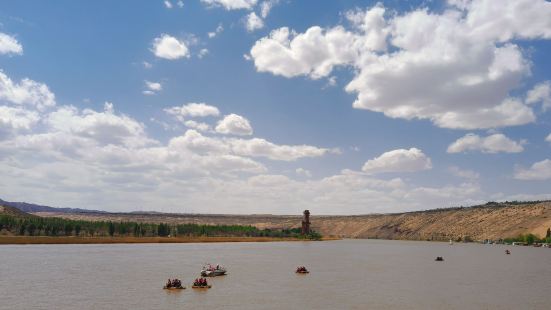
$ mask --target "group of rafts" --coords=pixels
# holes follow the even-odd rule
[[[197,289],[208,289],[212,287],[207,281],[206,277],[211,277],[222,276],[227,274],[227,269],[219,265],[214,266],[210,264],[206,264],[201,271],[201,277],[195,279],[193,283],[192,288]],[[170,290],[182,290],[186,288],[179,279],[168,279],[163,289]],[[303,266],[298,266],[295,272],[298,274],[306,274],[310,272]]]
[[[212,287],[207,281],[206,277],[212,277],[226,275],[227,271],[225,268],[219,265],[214,266],[210,264],[206,264],[202,269],[200,275],[201,273],[201,278],[196,278],[193,283],[192,288],[197,289],[207,289]],[[163,289],[170,290],[181,290],[186,288],[179,279],[169,279],[163,288]]]

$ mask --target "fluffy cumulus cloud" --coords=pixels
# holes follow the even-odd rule
[[[185,42],[167,34],[162,34],[162,35],[154,39],[152,44],[152,48],[151,50],[157,57],[170,60],[174,60],[185,57],[190,58],[189,50]]]
[[[43,118],[43,121],[52,131],[87,138],[101,145],[114,145],[141,146],[153,142],[145,135],[145,126],[128,116],[115,114],[112,103],[105,103],[104,111],[98,112],[88,109],[80,111],[76,107],[67,106],[60,107]]]
[[[186,118],[189,117],[193,118],[200,117],[215,116],[219,116],[220,112],[218,108],[214,106],[203,103],[188,103],[181,106],[171,107],[164,110],[166,113],[175,117],[182,121]]]
[[[269,36],[261,39],[255,43],[250,52],[258,71],[269,72],[287,77],[292,77],[300,75],[307,75],[315,79],[327,76],[332,70],[334,66],[350,62],[355,58],[356,53],[352,51],[351,42],[353,35],[347,32],[341,27],[325,30],[320,27],[317,26],[309,28],[304,34],[298,34],[286,27],[280,28],[272,31]]]
[[[320,157],[329,153],[334,153],[332,149],[323,148],[307,145],[279,145],[260,138],[244,139],[233,138],[229,139],[218,136],[208,136],[200,133],[199,130],[189,129],[184,135],[171,140],[171,146],[176,147],[181,150],[189,150],[204,154],[226,154],[247,157],[262,157],[278,161],[293,161],[303,158],[307,158]]]
[[[247,119],[242,116],[235,114],[228,114],[223,119],[218,122],[215,128],[216,132],[224,134],[239,135],[252,135],[253,131],[252,127]]]
[[[518,153],[524,151],[523,145],[525,141],[515,141],[500,133],[491,135],[484,137],[471,133],[470,133],[460,138],[450,145],[447,150],[448,153],[458,153],[470,151],[478,151],[486,153],[497,153],[501,152],[510,153]]]
[[[333,150],[306,145],[278,145],[261,138],[254,138],[249,140],[241,139],[233,139],[228,141],[229,144],[233,152],[241,156],[265,157],[274,160],[293,161],[301,158],[310,157],[319,157],[331,152]]]
[[[543,109],[546,110],[551,108],[551,81],[546,81],[536,85],[533,89],[530,90],[527,94],[526,102],[529,104],[542,103]]]
[[[156,82],[146,81],[148,80],[144,81],[146,89],[142,92],[145,95],[153,95],[162,90],[162,84],[158,82]]]
[[[162,84],[157,82],[155,82],[145,81],[145,84],[148,89],[154,91],[161,91],[162,89]]]
[[[16,38],[7,34],[3,33],[0,32],[0,54],[9,55],[19,55],[23,54],[23,49],[22,45],[18,42]]]
[[[264,21],[254,12],[252,12],[247,15],[245,22],[245,24],[247,31],[252,32],[256,30],[260,29],[264,27]]]
[[[55,105],[55,96],[49,89],[47,85],[32,80],[27,78],[22,79],[20,82],[15,82],[0,70],[0,102],[6,101],[18,105],[22,105],[35,106],[39,111]]]
[[[491,128],[526,124],[535,121],[535,114],[530,104],[541,101],[546,89],[544,84],[527,95],[527,99],[513,96],[512,93],[530,73],[530,61],[517,44],[519,40],[551,39],[551,3],[543,0],[474,0],[470,1],[450,1],[440,14],[424,9],[418,9],[400,14],[389,14],[381,4],[364,11],[360,10],[347,12],[350,27],[340,26],[323,28],[314,25],[300,34],[286,27],[273,30],[269,35],[257,41],[251,49],[250,54],[258,71],[270,73],[286,77],[307,76],[313,79],[328,78],[337,66],[352,68],[354,76],[344,89],[358,96],[352,105],[356,108],[380,112],[391,118],[416,119],[428,119],[439,127],[459,129]]]
[[[420,149],[414,148],[408,149],[399,149],[386,152],[376,158],[369,160],[363,165],[362,170],[368,174],[374,174],[392,172],[412,172],[430,169],[432,168],[431,159],[424,154]]]
[[[545,141],[546,139],[546,141],[551,143],[551,133],[546,137]]]
[[[0,141],[4,138],[18,133],[24,131],[29,131],[33,125],[35,125],[39,120],[39,116],[37,112],[17,107],[0,106]]]
[[[551,180],[551,159],[546,159],[535,163],[528,169],[522,168],[518,169],[515,174],[515,178],[521,180]]]
[[[207,5],[213,7],[222,7],[227,10],[250,9],[251,9],[257,4],[257,0],[202,0],[200,1]]]
[[[209,131],[211,130],[211,126],[208,124],[203,122],[199,122],[192,120],[188,120],[183,122],[186,127],[196,129],[196,130],[204,132]]]

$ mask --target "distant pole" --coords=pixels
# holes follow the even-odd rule
[[[302,226],[301,233],[302,235],[306,235],[310,234],[310,222],[309,218],[310,214],[309,210],[304,210],[303,215]]]

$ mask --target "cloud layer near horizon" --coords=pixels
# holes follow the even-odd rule
[[[269,161],[294,161],[340,153],[338,150],[307,145],[279,145],[261,138],[240,138],[240,132],[228,131],[234,136],[220,135],[213,131],[207,136],[194,129],[188,129],[164,143],[150,137],[144,124],[127,115],[117,113],[113,103],[105,103],[103,111],[82,110],[73,106],[57,105],[54,95],[45,84],[27,79],[22,82],[15,82],[3,74],[3,88],[12,87],[13,93],[23,93],[23,97],[4,97],[0,112],[0,165],[5,173],[0,185],[16,197],[28,197],[24,200],[48,203],[53,197],[69,206],[118,210],[128,210],[126,206],[141,210],[148,209],[188,212],[216,212],[239,213],[257,212],[260,204],[265,212],[290,213],[303,208],[312,208],[321,213],[365,213],[365,205],[375,206],[370,211],[383,210],[390,207],[405,210],[431,206],[441,206],[442,199],[454,204],[480,201],[476,198],[481,193],[478,184],[471,182],[457,186],[447,185],[440,188],[416,187],[398,178],[378,179],[361,172],[346,170],[328,177],[298,180],[285,175],[270,173]],[[413,148],[385,153],[364,166],[364,170],[370,173],[424,170],[431,167],[430,160],[419,150]],[[168,116],[179,116],[175,120],[184,124],[193,118],[220,117],[218,108],[204,103],[192,103],[166,110]],[[311,176],[303,169],[298,169],[302,175]],[[164,206],[158,206],[157,201],[162,201]]]

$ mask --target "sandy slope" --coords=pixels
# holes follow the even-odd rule
[[[466,208],[448,209],[392,214],[350,216],[311,216],[313,228],[326,236],[335,236],[357,238],[383,238],[387,239],[436,240],[445,240],[462,238],[469,235],[473,240],[496,239],[513,236],[523,233],[533,233],[540,236],[545,236],[546,229],[551,227],[551,201],[542,203],[514,205],[500,204]],[[121,221],[183,223],[212,224],[229,224],[252,225],[262,228],[287,228],[300,226],[301,216],[243,215],[195,215],[173,214],[133,214],[129,213],[111,214],[94,213],[90,214],[78,213],[74,214],[43,212],[33,213],[42,216],[51,216],[75,219]]]

